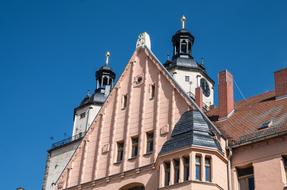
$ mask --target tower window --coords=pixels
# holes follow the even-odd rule
[[[132,147],[131,156],[132,158],[137,156],[138,154],[138,137],[133,137],[132,140]]]
[[[123,159],[124,148],[124,144],[121,140],[121,142],[117,142],[117,162],[121,162]]]
[[[181,43],[181,53],[187,53],[187,42],[184,40],[182,40]]]
[[[179,160],[177,159],[178,160],[173,160],[174,164],[174,183],[179,183],[179,172],[180,174],[179,167]]]
[[[127,105],[127,95],[123,95],[121,101],[121,109],[125,109]]]
[[[211,158],[209,157],[205,157],[205,181],[211,182]]]
[[[188,82],[190,81],[190,77],[189,76],[185,76],[185,81]]]
[[[84,112],[80,114],[80,119],[81,119],[85,118],[86,114],[86,112]]]
[[[164,164],[165,166],[164,170],[165,168],[165,178],[164,176],[165,179],[165,183],[164,181],[165,186],[168,186],[170,181],[170,163],[169,162],[165,162]]]
[[[155,84],[151,84],[149,87],[150,97],[148,98],[153,99],[155,95]]]
[[[108,85],[108,79],[109,78],[105,77],[103,79],[103,83],[104,87],[106,85]]]
[[[153,132],[149,132],[146,134],[147,142],[146,153],[151,153],[153,150],[153,143],[154,133]]]
[[[242,168],[238,168],[237,171],[239,185],[239,189],[242,190],[253,190],[255,189],[254,180],[253,167],[251,166],[252,167]]]
[[[188,181],[189,179],[189,174],[190,176],[189,171],[189,157],[185,157],[183,158],[184,166],[184,181]]]
[[[196,164],[195,168],[196,172],[196,177],[195,175],[196,179],[196,180],[200,180],[201,182],[201,172],[202,174],[201,169],[201,156],[200,155],[196,155],[196,163],[194,164]]]

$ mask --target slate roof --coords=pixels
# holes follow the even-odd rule
[[[160,152],[160,154],[164,154],[170,152],[180,149],[193,146],[200,146],[212,148],[215,148],[221,151],[223,150],[220,146],[219,142],[214,137],[214,133],[212,132],[212,128],[204,118],[203,119],[202,113],[196,110],[192,110],[194,111],[188,111],[182,114],[181,118],[179,120],[176,124],[172,132],[171,137],[169,140],[165,142]]]
[[[210,119],[225,136],[225,137],[231,141],[231,145],[235,146],[256,140],[274,135],[278,135],[282,133],[287,133],[287,98],[280,99],[276,99],[274,91],[270,91],[241,101],[235,104],[235,111],[228,119],[221,121],[218,120],[218,108],[210,110],[207,114]],[[271,126],[264,128],[260,127],[267,122],[271,122]]]

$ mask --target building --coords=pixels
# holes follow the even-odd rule
[[[86,95],[81,102],[79,106],[74,109],[74,116],[73,121],[74,121],[72,133],[72,137],[63,140],[55,143],[52,146],[48,151],[48,155],[45,172],[44,180],[42,189],[49,190],[53,189],[55,185],[58,178],[71,158],[75,151],[79,145],[86,132],[89,128],[95,117],[104,103],[112,88],[114,84],[115,76],[116,76],[112,69],[109,65],[109,59],[111,53],[107,52],[106,57],[106,61],[104,65],[96,71],[96,88],[94,93]]]
[[[103,102],[98,113],[93,115],[93,121],[84,126],[85,130],[77,130],[86,133],[79,141],[72,154],[58,171],[57,178],[48,171],[53,171],[55,166],[51,164],[53,148],[49,152],[49,157],[47,165],[46,179],[54,178],[54,184],[50,187],[57,190],[70,189],[100,190],[115,189],[123,190],[186,189],[219,190],[287,189],[287,69],[283,69],[274,73],[275,81],[275,90],[235,103],[233,96],[233,78],[231,73],[227,71],[219,72],[218,79],[219,105],[214,107],[214,82],[209,76],[202,62],[198,63],[192,55],[192,46],[194,42],[194,37],[185,27],[186,18],[182,17],[182,28],[176,32],[172,38],[173,52],[172,59],[162,64],[152,52],[150,40],[148,34],[144,33],[140,35],[134,52],[119,79]],[[75,113],[81,115],[82,112],[76,109]],[[46,188],[50,185],[46,180]],[[67,148],[69,144],[61,146]]]

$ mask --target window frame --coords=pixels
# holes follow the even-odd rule
[[[174,173],[174,184],[180,183],[180,160],[178,159],[173,159]]]
[[[202,156],[200,155],[196,155],[195,158],[195,179],[199,181],[202,181]],[[197,162],[197,159],[199,159],[199,162]],[[198,173],[199,171],[199,175]]]
[[[212,160],[211,156],[205,156],[205,181],[210,182],[212,182]],[[209,174],[207,177],[207,168],[209,170]],[[207,160],[209,160],[209,164],[207,164]]]
[[[124,157],[124,141],[118,141],[117,144],[117,152],[116,159],[116,163],[119,163],[123,161]],[[120,155],[122,156],[119,156]]]
[[[171,177],[171,166],[170,162],[164,162],[164,184],[165,188],[167,186],[169,186]]]
[[[148,131],[150,132],[146,132],[146,154],[152,153],[154,149],[154,132],[152,131]],[[149,139],[149,135],[151,135],[152,133],[152,137],[150,138]],[[152,144],[152,146],[149,145]],[[151,146],[151,150],[150,148]]]
[[[189,181],[190,175],[190,157],[188,156],[184,156],[183,159],[183,166],[184,164],[183,170],[184,168],[183,175],[183,181]]]
[[[241,189],[241,182],[244,182],[249,187],[247,187],[249,190],[253,190],[255,189],[255,185],[254,181],[255,183],[254,173],[254,169],[252,165],[249,165],[249,166],[241,168],[236,168],[238,184],[239,188],[239,190]],[[253,184],[253,189],[250,189],[250,185]],[[245,187],[244,187],[245,190],[247,188]]]
[[[138,148],[139,142],[139,137],[137,136],[133,136],[135,137],[131,137],[131,158],[133,158],[137,157],[139,153],[138,150],[139,152],[139,146]]]
[[[153,83],[154,84],[150,84],[149,87],[149,99],[152,100],[154,99],[155,95],[155,89],[156,91],[155,86],[155,84]]]
[[[122,95],[121,102],[121,109],[124,110],[127,106],[127,94],[123,94],[125,95]]]

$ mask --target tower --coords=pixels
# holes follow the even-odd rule
[[[102,66],[97,70],[95,75],[96,79],[96,88],[93,94],[88,93],[81,102],[79,106],[75,108],[74,113],[74,117],[73,136],[82,136],[87,130],[91,124],[91,123],[95,117],[111,91],[114,84],[115,76],[116,76],[112,69],[109,65],[109,62],[110,52],[106,52],[106,61],[104,65]]]
[[[89,128],[92,123],[98,112],[101,108],[112,89],[114,82],[115,78],[115,74],[112,69],[109,65],[109,60],[110,54],[108,51],[106,55],[106,60],[105,64],[96,71],[96,88],[93,94],[88,93],[81,102],[79,106],[74,109],[74,120],[72,136],[66,139],[60,141],[53,144],[51,149],[48,150],[48,156],[47,160],[43,185],[42,190],[51,190],[55,188],[56,181],[64,169],[82,140],[86,132]]]
[[[187,94],[193,98],[195,98],[195,89],[200,86],[203,92],[203,101],[205,109],[207,109],[214,104],[214,82],[209,76],[204,65],[203,58],[200,63],[196,62],[192,54],[192,47],[195,40],[194,36],[190,32],[186,30],[186,17],[181,17],[182,28],[175,33],[172,37],[173,53],[171,60],[167,60],[164,65],[181,87]]]

